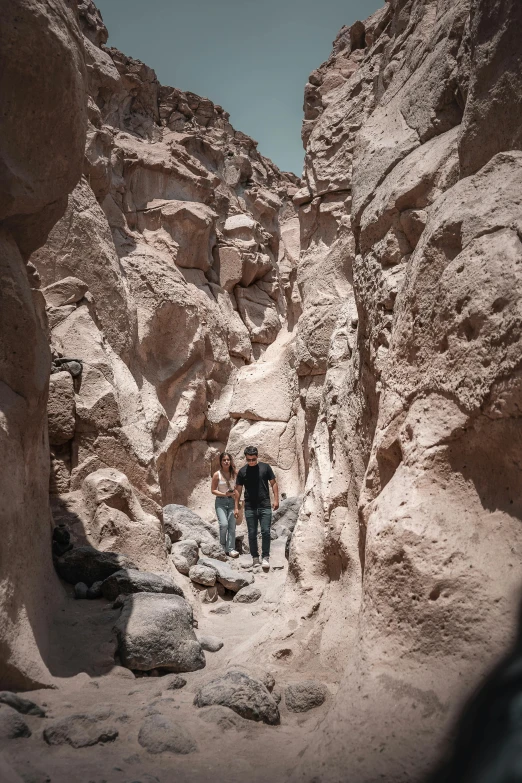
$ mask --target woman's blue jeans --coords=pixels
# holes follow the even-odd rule
[[[235,549],[235,542],[236,520],[234,514],[234,498],[216,497],[215,504],[216,513],[219,525],[220,543],[228,554]]]

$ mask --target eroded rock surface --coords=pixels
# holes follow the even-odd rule
[[[316,417],[305,497],[289,550],[291,578],[285,594],[285,618],[300,616],[302,625],[315,627],[321,638],[319,658],[325,666],[343,657],[341,686],[317,739],[306,754],[298,779],[338,780],[340,770],[357,782],[417,780],[436,755],[459,701],[492,664],[512,633],[519,580],[517,564],[521,549],[519,444],[520,358],[521,243],[516,228],[522,218],[518,186],[521,140],[509,97],[520,85],[520,48],[512,36],[520,14],[518,4],[480,0],[445,2],[390,1],[367,21],[341,30],[330,59],[311,74],[305,93],[305,185],[296,195],[301,227],[301,256],[297,271],[304,311],[298,323],[299,378],[324,379],[307,416]]]

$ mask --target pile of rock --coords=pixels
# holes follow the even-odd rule
[[[183,505],[169,504],[163,508],[165,532],[171,541],[171,559],[177,570],[182,574],[189,577],[193,584],[206,589],[205,600],[215,601],[219,590],[227,590],[237,594],[244,588],[249,587],[254,581],[253,575],[236,567],[229,561],[217,538],[217,527],[206,522],[198,515]]]
[[[57,572],[66,581],[75,585],[75,593],[78,598],[103,597],[114,602],[113,606],[122,608],[115,628],[118,644],[117,651],[122,665],[135,671],[182,672],[198,670],[205,666],[204,646],[195,635],[192,608],[184,598],[183,590],[168,576],[139,571],[130,559],[121,554],[99,551],[89,546],[81,546],[70,549],[54,559]],[[213,641],[206,648],[218,647]]]

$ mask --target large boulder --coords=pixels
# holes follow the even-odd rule
[[[121,614],[115,626],[118,640],[118,652],[123,665],[134,670],[149,671],[153,669],[159,669],[178,673],[198,670],[205,666],[205,656],[193,630],[193,619],[191,607],[184,599],[176,595],[143,593],[138,593],[126,597],[123,603]]]
[[[135,565],[127,556],[116,553],[99,551],[89,546],[80,546],[72,549],[61,556],[54,558],[55,567],[60,577],[71,584],[75,585],[81,581],[89,587],[97,581],[103,581],[121,569],[136,569]]]
[[[262,721],[270,725],[277,725],[280,721],[280,717],[278,707],[274,699],[263,683],[252,678],[243,672],[231,671],[225,675],[213,680],[198,690],[194,700],[195,707],[203,707],[218,704],[229,708],[244,718],[256,721]]]
[[[200,557],[197,565],[210,567],[215,571],[217,580],[227,589],[236,592],[254,582],[254,576],[250,573],[242,571],[236,570],[229,565],[213,558],[207,557]]]
[[[114,573],[103,582],[102,587],[102,592],[104,597],[109,600],[114,600],[120,595],[126,595],[138,593],[150,593],[173,594],[183,597],[183,591],[172,579],[167,576],[162,576],[146,572],[141,572],[135,569],[123,569]]]
[[[213,542],[217,541],[218,537],[217,525],[214,526],[206,522],[197,514],[189,509],[185,506],[177,504],[169,504],[163,507],[163,514],[165,531],[174,543],[183,539],[187,539],[194,540],[199,546],[203,542]]]
[[[155,569],[162,566],[165,560],[164,534],[158,516],[147,511],[141,501],[144,497],[138,493],[124,472],[113,468],[100,468],[86,476],[82,484],[82,495],[89,517],[90,541],[100,549],[124,552],[130,557],[139,561],[144,568]],[[106,459],[110,459],[109,454],[118,450],[118,444],[108,439]],[[107,413],[109,408],[102,404],[102,409]]]

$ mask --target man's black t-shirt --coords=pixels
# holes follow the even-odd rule
[[[236,484],[240,485],[245,487],[245,505],[251,508],[262,507],[270,507],[269,481],[276,478],[270,464],[259,462],[254,466],[245,465],[237,472]]]

